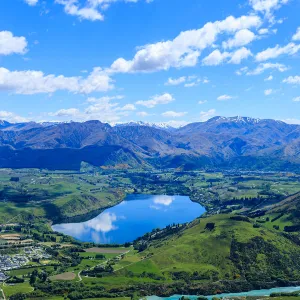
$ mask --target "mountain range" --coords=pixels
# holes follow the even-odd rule
[[[38,123],[32,122],[12,124],[6,121],[0,121],[0,168],[38,168],[79,170],[82,162],[107,168],[175,168],[189,170],[204,168],[235,168],[290,171],[298,169],[300,162],[300,125],[293,125],[270,119],[257,119],[245,117],[215,117],[205,122],[192,123],[179,128],[174,128],[164,124],[136,123],[132,122],[113,126],[97,121],[58,123]]]

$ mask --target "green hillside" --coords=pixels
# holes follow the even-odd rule
[[[245,218],[245,221],[233,220],[231,215],[217,215],[208,218],[196,219],[188,228],[161,239],[148,242],[148,248],[137,255],[142,261],[132,264],[116,272],[113,276],[119,277],[120,281],[124,283],[124,279],[128,278],[132,284],[135,278],[145,277],[151,279],[156,278],[160,280],[149,280],[153,283],[145,288],[149,296],[150,291],[157,294],[172,294],[176,293],[199,294],[213,293],[217,291],[224,292],[243,289],[250,289],[290,281],[300,281],[300,249],[296,244],[277,231],[255,226]],[[206,228],[208,224],[214,224],[215,228],[211,230]]]

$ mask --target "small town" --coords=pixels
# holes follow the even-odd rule
[[[32,247],[27,247],[23,249],[22,249],[21,253],[13,255],[1,255],[0,253],[0,282],[5,281],[8,277],[5,272],[5,271],[9,271],[15,269],[19,269],[23,267],[31,262],[38,262],[43,259],[50,259],[51,255],[47,254],[43,248],[38,246],[30,246]]]

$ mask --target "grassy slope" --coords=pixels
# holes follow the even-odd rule
[[[271,282],[274,278],[286,280],[300,280],[300,251],[299,247],[274,230],[270,230],[266,228],[254,228],[252,223],[231,220],[229,215],[218,215],[195,221],[191,226],[183,232],[158,241],[152,242],[149,248],[140,254],[136,254],[140,259],[148,255],[152,257],[128,266],[118,271],[111,277],[98,279],[109,288],[129,284],[138,284],[142,280],[160,285],[160,287],[152,291],[156,293],[167,294],[182,291],[187,287],[185,291],[202,292],[206,290],[211,292],[215,291],[215,286],[213,289],[205,287],[209,283],[221,280],[229,280],[233,283],[247,280],[249,282]],[[154,280],[147,277],[140,278],[143,272],[152,273],[165,278],[161,280]],[[204,229],[208,222],[216,223],[216,227],[212,232]],[[232,287],[217,283],[218,290],[223,291]],[[179,288],[173,285],[180,282]],[[252,286],[245,286],[241,288],[248,288]]]

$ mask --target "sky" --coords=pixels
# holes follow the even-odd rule
[[[0,0],[0,119],[12,122],[34,121],[39,122],[54,122],[99,120],[110,124],[138,121],[158,123],[163,122],[176,127],[192,122],[205,121],[214,116],[241,116],[278,119],[290,123],[300,124],[300,0],[292,0],[96,0]]]

